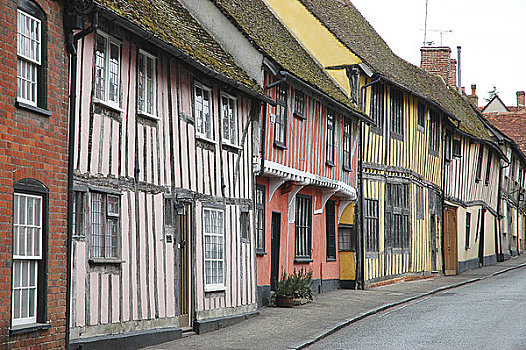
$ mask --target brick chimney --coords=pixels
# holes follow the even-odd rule
[[[517,100],[517,107],[520,109],[525,107],[525,92],[523,91],[518,91],[516,92]]]
[[[471,100],[474,105],[478,107],[478,97],[476,93],[476,84],[472,84],[471,87],[471,94],[469,95],[468,96],[470,100]]]
[[[451,58],[451,49],[448,47],[421,47],[421,68],[431,73],[438,75],[443,78],[444,82],[451,87],[456,88],[456,70],[457,60]]]

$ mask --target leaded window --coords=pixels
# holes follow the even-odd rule
[[[327,162],[330,166],[334,164],[335,144],[335,120],[334,111],[328,109],[327,114],[327,123],[326,156]]]
[[[312,198],[309,196],[301,195],[297,195],[296,202],[295,236],[295,254],[296,258],[311,258],[311,246],[312,224]]]
[[[378,252],[379,248],[379,215],[378,200],[372,199],[365,199],[363,204],[364,206],[364,238],[365,250],[368,252]]]
[[[297,89],[295,90],[294,91],[294,114],[299,117],[305,117],[305,96],[303,92]]]
[[[282,147],[286,146],[287,120],[287,85],[277,85],[276,88],[276,100],[275,113],[274,136],[274,141],[275,145]]]
[[[216,209],[203,209],[203,216],[204,217],[203,224],[204,255],[205,281],[205,290],[212,290],[215,288],[224,287],[224,211]]]
[[[112,195],[104,193],[91,192],[91,245],[90,254],[91,258],[97,258],[114,259],[119,257],[119,239],[120,205],[120,197],[116,195]]]
[[[196,135],[212,140],[213,138],[213,130],[212,109],[211,102],[212,94],[211,89],[208,88],[199,84],[195,84],[194,91],[194,115],[196,127]]]
[[[477,161],[475,179],[476,181],[480,181],[482,177],[481,178],[482,172],[483,153],[484,147],[482,144],[479,144],[479,149]]]
[[[343,122],[343,169],[349,171],[351,171],[352,167],[352,163],[351,142],[351,122],[349,119],[345,118]]]
[[[391,121],[391,125],[390,130],[393,136],[403,136],[404,132],[404,95],[402,91],[395,88],[391,88],[390,91]]]
[[[385,245],[386,249],[392,248],[395,249],[408,249],[410,245],[410,204],[409,200],[410,196],[409,184],[401,184],[387,183],[386,188],[385,219]]]
[[[146,52],[140,51],[138,55],[138,103],[138,109],[139,113],[154,116],[156,115],[156,58]]]
[[[120,43],[115,39],[103,33],[98,32],[96,37],[95,52],[95,98],[101,101],[105,102],[114,107],[119,107],[120,72]]]
[[[488,157],[486,166],[485,181],[485,185],[488,186],[490,181],[491,164],[492,160],[492,153],[491,149],[488,148]]]
[[[423,187],[418,185],[416,187],[416,215],[417,219],[422,220],[424,219],[425,212],[424,207],[424,202]]]
[[[375,128],[379,129],[383,129],[384,117],[384,84],[380,83],[372,84],[371,90],[370,107],[370,115],[373,120],[376,124]]]
[[[454,157],[461,157],[461,140],[459,139],[453,139],[452,148],[452,152]]]
[[[259,252],[265,252],[265,187],[261,185],[256,185],[256,223],[255,227],[256,231],[256,250]]]
[[[428,137],[429,139],[429,152],[433,155],[438,156],[440,148],[440,119],[439,115],[435,110],[431,110],[429,114],[430,121],[429,122],[429,133]]]
[[[422,132],[424,132],[425,128],[426,112],[426,108],[425,104],[421,101],[418,101],[418,109],[417,114],[418,112],[417,120],[418,130]]]
[[[223,142],[233,145],[237,145],[238,142],[237,137],[238,132],[237,129],[237,100],[235,97],[225,94],[221,94],[221,103],[222,125],[222,138]]]

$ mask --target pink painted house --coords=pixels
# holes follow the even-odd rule
[[[268,100],[261,89],[177,2],[151,1],[147,9],[141,1],[105,0],[98,3],[98,28],[78,43],[76,132],[74,181],[75,193],[71,297],[70,345],[85,348],[111,345],[123,348],[156,343],[179,337],[185,330],[208,331],[257,313],[255,255],[253,212],[252,121],[261,113],[262,101]],[[150,17],[149,25],[142,20]]]

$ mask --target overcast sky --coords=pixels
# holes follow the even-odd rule
[[[516,106],[516,91],[526,91],[526,0],[428,0],[427,41],[433,41],[435,46],[441,44],[440,33],[436,30],[453,31],[442,34],[442,45],[452,47],[452,58],[457,58],[457,45],[462,47],[461,65],[462,77],[462,86],[466,87],[467,94],[471,92],[471,84],[476,84],[479,98],[479,105],[486,105],[484,99],[495,84],[500,97],[506,105]],[[398,56],[418,66],[420,65],[420,48],[424,40],[424,31],[426,0],[351,0],[352,2]]]

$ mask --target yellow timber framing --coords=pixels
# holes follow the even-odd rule
[[[363,126],[363,194],[363,198],[378,200],[378,252],[365,252],[364,261],[364,283],[369,283],[407,273],[421,273],[442,269],[441,238],[441,207],[433,209],[435,230],[431,229],[431,214],[429,200],[431,191],[438,204],[441,195],[442,179],[442,114],[437,110],[440,122],[438,130],[440,137],[438,152],[433,155],[429,153],[429,114],[427,109],[424,128],[417,127],[418,107],[418,97],[406,91],[403,92],[403,139],[390,137],[391,116],[390,107],[390,93],[392,86],[385,82],[384,123],[383,128]],[[297,0],[264,0],[267,5],[285,25],[303,46],[323,67],[350,66],[359,64],[363,61],[344,45]],[[410,203],[410,248],[402,252],[391,251],[386,252],[384,245],[385,217],[385,189],[387,183],[405,183],[409,185]],[[350,97],[351,94],[350,82],[345,69],[335,70],[326,70]],[[416,187],[422,188],[424,215],[417,218],[416,212]],[[372,86],[361,89],[365,111],[370,116],[370,99]],[[360,78],[360,87],[373,82],[363,74]],[[431,231],[435,236],[436,244],[432,246]]]

